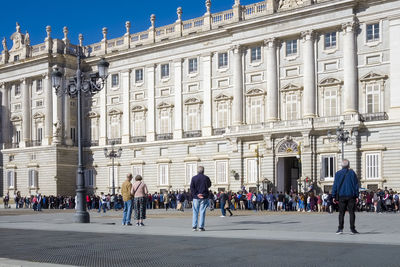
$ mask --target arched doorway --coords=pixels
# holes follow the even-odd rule
[[[299,168],[299,161],[297,157],[298,151],[298,144],[290,138],[287,137],[279,143],[278,143],[276,151],[276,190],[279,192],[285,192],[296,191],[298,190]]]

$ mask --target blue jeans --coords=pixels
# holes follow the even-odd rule
[[[269,203],[268,201],[268,210],[273,211],[275,210],[275,207],[274,202],[270,201]]]
[[[122,223],[123,225],[127,224],[131,222],[132,208],[132,200],[129,200],[124,202],[123,216]]]
[[[223,216],[226,216],[226,211],[224,207],[225,207],[226,200],[225,202],[225,200],[221,200],[220,205],[221,212]]]
[[[205,221],[205,217],[207,206],[208,208],[209,203],[208,199],[193,199],[193,217],[192,226],[193,228],[197,228],[198,224],[198,217],[200,212],[200,217],[199,228],[204,228]]]

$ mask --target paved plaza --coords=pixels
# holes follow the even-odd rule
[[[0,213],[0,233],[7,246],[1,249],[0,260],[4,266],[36,266],[37,262],[53,265],[96,266],[239,266],[247,265],[260,266],[400,266],[400,234],[398,214],[357,214],[357,224],[360,235],[350,235],[348,225],[344,234],[339,236],[334,233],[337,227],[337,215],[301,213],[270,213],[238,212],[232,217],[219,218],[217,211],[210,214],[206,219],[206,232],[192,232],[190,210],[183,214],[173,211],[167,212],[158,210],[149,212],[149,218],[145,227],[121,226],[120,212],[109,212],[104,214],[91,211],[91,224],[73,224],[73,211],[54,212],[45,211],[39,214],[25,214],[26,211],[2,211]]]

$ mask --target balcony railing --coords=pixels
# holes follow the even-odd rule
[[[132,136],[134,137],[130,137],[130,143],[137,143],[146,142],[146,136]]]
[[[26,147],[30,147],[41,146],[42,142],[41,140],[34,140],[30,141],[27,141],[26,143]]]
[[[183,132],[183,138],[190,138],[201,137],[202,135],[202,131],[200,130],[196,130],[194,131],[187,131]]]
[[[360,121],[366,122],[373,121],[378,121],[387,120],[389,119],[387,113],[385,112],[379,112],[377,113],[372,113],[360,114]]]
[[[222,135],[226,133],[226,128],[217,128],[213,129],[213,135]]]
[[[97,140],[83,140],[83,146],[86,147],[99,146],[99,141]]]
[[[116,138],[114,139],[108,139],[107,145],[108,143],[108,145],[117,144],[121,144],[122,142],[122,138]]]
[[[4,145],[4,149],[6,149],[19,148],[19,143],[5,143]]]
[[[173,133],[167,133],[165,134],[157,134],[156,136],[156,140],[169,140],[173,139]]]

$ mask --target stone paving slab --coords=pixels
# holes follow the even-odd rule
[[[201,237],[239,238],[264,240],[311,241],[340,243],[375,244],[381,244],[400,245],[400,239],[399,214],[385,214],[357,213],[357,228],[361,235],[350,235],[348,227],[348,215],[346,219],[345,234],[339,236],[335,234],[337,227],[337,214],[274,213],[265,215],[254,214],[250,215],[245,214],[222,218],[214,216],[208,216],[206,220],[206,232],[192,232],[190,214],[183,217],[176,217],[169,215],[169,217],[147,219],[145,227],[121,226],[121,213],[110,212],[105,214],[95,212],[91,212],[91,224],[73,224],[73,213],[57,213],[53,214],[43,213],[31,215],[9,216],[0,216],[0,228],[21,229],[27,229],[97,233],[115,233],[133,235],[143,235]]]
[[[0,267],[73,267],[73,265],[65,265],[48,263],[38,262],[33,262],[21,260],[17,260],[5,258],[0,258]]]

